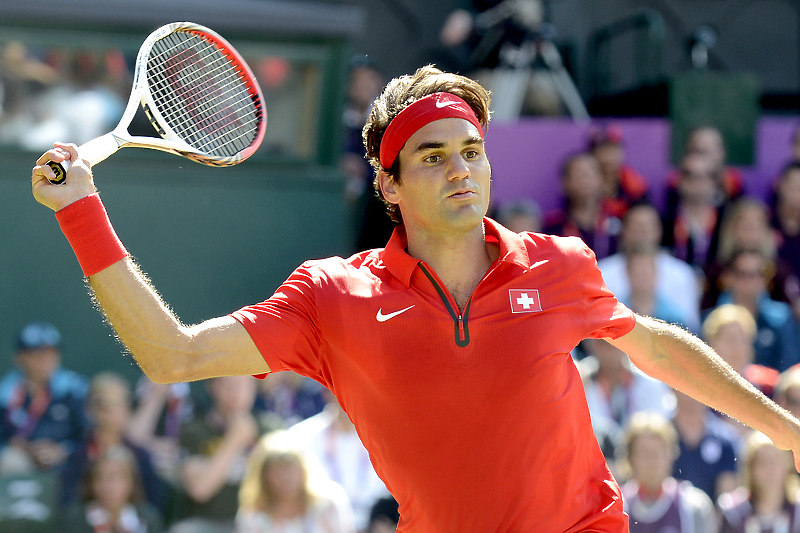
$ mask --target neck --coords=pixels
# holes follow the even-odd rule
[[[679,409],[676,412],[673,422],[681,438],[689,447],[694,448],[700,443],[705,432],[705,423],[706,409]]]
[[[106,449],[114,445],[120,444],[123,442],[122,433],[121,433],[115,429],[99,428],[95,428],[94,433],[94,442],[102,449]]]
[[[275,519],[291,519],[303,515],[305,512],[305,506],[301,498],[295,498],[291,499],[283,499],[271,502],[269,514]]]
[[[655,308],[655,295],[651,292],[636,291],[634,290],[631,295],[631,306],[634,311],[641,314],[652,315]]]
[[[41,391],[47,387],[47,381],[44,382],[29,380],[26,379],[25,384],[27,390],[30,395],[34,396]]]
[[[569,215],[576,224],[581,228],[585,229],[594,228],[600,213],[600,203],[594,199],[588,199],[583,201],[573,203],[570,207],[570,211]]]
[[[487,247],[483,231],[483,224],[467,232],[447,235],[433,234],[420,229],[414,230],[407,228],[409,255],[423,261],[433,269],[448,289],[462,311],[472,292],[490,267],[497,254],[496,250]]]

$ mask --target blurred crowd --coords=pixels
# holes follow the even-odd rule
[[[0,379],[0,530],[43,525],[38,531],[73,533],[263,533],[274,532],[381,533],[395,530],[399,517],[396,504],[375,472],[352,423],[329,392],[316,382],[286,371],[261,380],[248,376],[222,377],[191,384],[159,385],[142,375],[134,386],[120,374],[104,370],[86,377],[62,365],[61,333],[50,323],[34,322],[20,329],[14,352],[14,368]]]

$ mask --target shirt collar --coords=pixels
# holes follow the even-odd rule
[[[497,243],[500,247],[500,253],[498,261],[517,265],[526,269],[530,267],[530,258],[524,241],[522,237],[486,216],[483,220],[485,235],[485,242],[490,243]],[[411,285],[411,278],[415,269],[421,261],[407,254],[407,236],[403,225],[399,225],[395,229],[381,256],[383,262],[391,273],[407,287]]]

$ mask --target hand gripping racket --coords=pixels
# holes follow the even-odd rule
[[[235,49],[217,33],[200,25],[187,22],[176,22],[161,27],[147,37],[138,52],[131,95],[119,124],[113,131],[77,147],[79,156],[94,165],[104,160],[122,147],[150,148],[183,156],[200,163],[213,166],[225,166],[237,164],[251,155],[258,149],[266,130],[267,114],[260,88],[253,73]],[[128,129],[140,103],[148,119],[161,137],[131,136]],[[47,163],[57,175],[50,183],[59,184],[64,182],[70,162],[57,163],[52,161]]]

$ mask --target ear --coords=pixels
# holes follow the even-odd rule
[[[398,186],[396,182],[390,174],[383,170],[378,172],[378,181],[383,197],[389,202],[395,204],[399,203]]]

